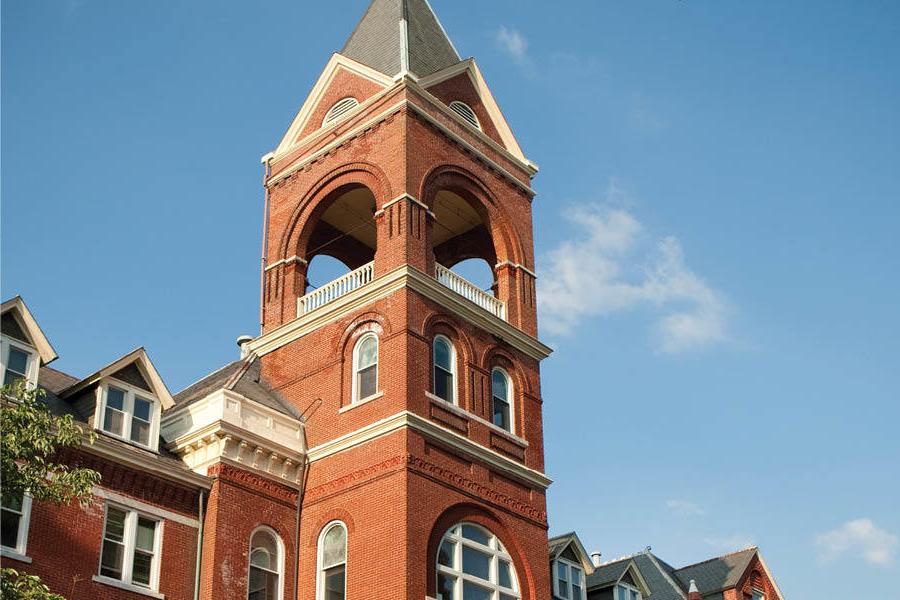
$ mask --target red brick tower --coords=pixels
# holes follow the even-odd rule
[[[523,154],[473,59],[461,60],[426,0],[374,0],[341,52],[333,56],[277,149],[266,157],[266,219],[261,336],[246,345],[245,351],[259,355],[265,380],[301,411],[315,405],[306,424],[309,463],[300,525],[299,598],[347,598],[538,599],[549,594],[548,555],[539,363],[550,351],[537,338],[530,180],[538,170]],[[315,290],[306,282],[308,265],[319,254],[338,258],[351,272]],[[483,291],[448,269],[470,257],[487,260],[495,275],[491,291]]]

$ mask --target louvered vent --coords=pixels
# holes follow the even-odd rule
[[[450,108],[477,129],[481,131],[481,126],[475,113],[471,107],[464,103],[459,101],[453,101],[449,106]]]
[[[327,113],[323,122],[323,126],[328,125],[338,120],[357,107],[360,103],[354,98],[348,97],[338,101]]]

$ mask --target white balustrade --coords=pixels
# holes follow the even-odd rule
[[[374,262],[371,262],[299,298],[297,305],[297,317],[302,316],[330,303],[347,294],[371,282],[374,277]]]
[[[506,320],[505,305],[503,302],[440,264],[435,264],[435,276],[438,281],[453,291],[474,303],[485,310],[502,319]]]

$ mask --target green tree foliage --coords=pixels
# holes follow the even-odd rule
[[[15,385],[3,387],[0,396],[0,478],[3,498],[21,498],[26,491],[36,500],[63,505],[75,502],[86,504],[90,502],[92,487],[100,481],[100,474],[92,469],[72,467],[55,462],[58,449],[79,446],[84,442],[93,443],[96,435],[93,431],[87,432],[70,415],[54,416],[43,400],[44,390],[27,388],[22,381]],[[64,600],[62,596],[53,593],[36,577],[8,568],[3,568],[0,574],[0,600]]]

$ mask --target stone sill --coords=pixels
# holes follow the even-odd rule
[[[384,396],[384,392],[380,390],[379,392],[345,406],[339,409],[339,414],[344,413],[360,406],[364,405],[368,403],[376,400]]]
[[[99,575],[94,575],[91,581],[112,587],[143,595],[160,600],[165,600],[165,595],[150,589],[130,584],[117,580]]]

